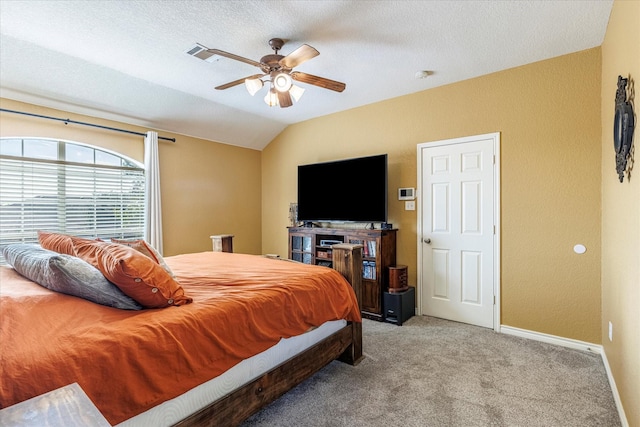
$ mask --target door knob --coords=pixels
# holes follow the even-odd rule
[[[431,239],[429,238],[425,238],[427,239],[423,239],[423,242],[429,244],[431,243]]]

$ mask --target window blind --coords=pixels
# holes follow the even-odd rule
[[[90,238],[99,238],[106,240],[113,238],[144,238],[144,202],[145,180],[144,170],[123,158],[120,166],[103,164],[73,162],[69,161],[0,155],[0,247],[16,242],[37,243],[37,230],[55,231]],[[93,156],[90,161],[95,162],[97,156]],[[4,259],[0,257],[0,262],[4,264]]]

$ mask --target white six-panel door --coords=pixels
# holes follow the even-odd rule
[[[419,194],[418,271],[420,310],[422,314],[492,328],[496,325],[494,306],[497,264],[496,213],[496,188],[495,157],[499,133],[451,140],[420,144],[418,148]]]

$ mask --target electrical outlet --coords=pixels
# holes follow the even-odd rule
[[[608,326],[608,335],[609,341],[612,341],[613,331],[613,326],[611,321],[609,321]]]
[[[415,201],[405,201],[405,210],[410,211],[416,210],[415,209]]]

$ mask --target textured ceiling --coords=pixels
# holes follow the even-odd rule
[[[260,150],[289,124],[600,45],[603,40],[613,0],[529,1],[162,1],[34,1],[0,0],[0,93],[2,97]],[[256,60],[272,52],[267,41],[275,36],[287,41],[280,53],[286,55],[305,42],[321,53],[295,69],[346,83],[346,91],[339,93],[300,83],[306,90],[301,100],[288,109],[270,108],[263,101],[266,89],[251,97],[242,85],[218,92],[214,87],[261,71],[251,65],[225,58],[209,63],[185,54],[196,43]],[[418,69],[434,72],[426,79],[415,79]]]

